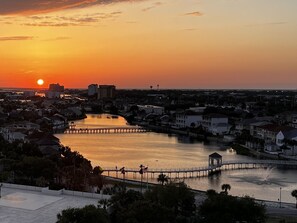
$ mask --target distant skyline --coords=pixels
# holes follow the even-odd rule
[[[24,1],[14,0],[0,0],[0,87],[14,87],[29,88],[38,87],[36,83],[37,79],[43,79],[45,88],[51,83],[59,83],[68,88],[86,88],[91,83],[106,84],[113,84],[120,88],[137,88],[148,89],[150,85],[155,87],[159,84],[161,89],[262,89],[295,89],[297,85],[297,0],[158,0],[154,1],[148,0],[28,0]]]

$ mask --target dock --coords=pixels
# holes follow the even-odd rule
[[[64,133],[65,134],[116,134],[133,133],[143,133],[150,132],[150,130],[140,127],[109,127],[107,128],[70,128],[65,130]]]
[[[160,174],[164,174],[173,179],[180,179],[200,177],[208,177],[214,173],[229,170],[250,169],[265,168],[280,167],[290,169],[297,169],[297,161],[273,160],[252,160],[250,161],[225,161],[220,165],[216,165],[204,167],[185,168],[175,169],[148,169],[142,174],[146,174],[146,177],[150,177],[152,179],[157,178]],[[122,172],[117,168],[103,168],[103,174],[109,176],[112,174],[117,177],[121,176],[124,177],[132,176],[133,178],[137,178],[140,174],[140,169],[132,168],[125,168],[124,173],[125,171],[125,176],[123,176]]]

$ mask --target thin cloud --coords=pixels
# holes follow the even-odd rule
[[[22,41],[27,40],[31,40],[35,37],[29,36],[10,36],[6,37],[0,37],[0,41]]]
[[[142,9],[143,12],[149,11],[150,10],[154,8],[155,8],[155,6],[152,6]]]
[[[41,27],[60,27],[77,26],[86,26],[83,24],[72,23],[68,23],[62,22],[64,23],[47,22],[41,22],[37,23],[23,23],[22,25],[26,26]]]
[[[146,12],[157,7],[162,5],[164,3],[160,2],[156,2],[151,6],[147,7],[141,10],[144,12]]]
[[[197,31],[199,29],[193,28],[186,28],[188,29],[183,29],[183,31]]]
[[[114,11],[116,12],[106,13],[96,13],[84,15],[68,16],[31,16],[27,17],[28,21],[21,23],[22,25],[27,26],[51,27],[57,27],[78,26],[88,26],[101,21],[108,19],[114,19],[120,16],[123,13],[120,11]]]
[[[73,39],[71,37],[61,36],[62,37],[58,37],[49,39],[45,39],[44,41],[59,41]]]
[[[196,12],[191,12],[183,14],[185,16],[194,16],[199,17],[204,15],[204,14],[198,11],[194,11]]]
[[[52,1],[46,0],[0,0],[0,15],[33,15],[52,12],[80,7],[87,7],[99,4],[108,4],[121,2],[142,1],[140,0],[50,0]]]
[[[128,21],[125,23],[130,24],[135,24],[139,22],[135,21]]]
[[[271,23],[266,23],[254,24],[246,25],[246,27],[251,27],[266,26],[275,26],[288,24],[288,22],[269,22]]]

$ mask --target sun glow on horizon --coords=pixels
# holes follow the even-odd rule
[[[44,84],[44,80],[42,79],[38,79],[37,82],[38,85],[41,86]]]
[[[297,0],[278,1],[280,0],[220,1],[201,1],[201,5],[194,1],[173,0],[149,1],[136,0],[132,1],[122,0],[96,1],[76,0],[58,1],[38,0],[27,0],[25,4],[17,4],[18,0],[11,0],[6,4],[2,4],[0,10],[0,87],[41,88],[51,83],[60,83],[70,88],[84,88],[93,83],[103,84],[107,83],[114,84],[121,88],[145,88],[158,84],[164,88],[252,88],[282,88],[295,89],[297,81],[297,42],[296,15]],[[77,3],[82,7],[73,7]]]

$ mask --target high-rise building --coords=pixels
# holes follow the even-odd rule
[[[58,83],[56,84],[50,84],[49,87],[49,91],[56,92],[62,92],[60,93],[64,92],[64,86],[62,86]]]
[[[98,92],[98,99],[111,99],[115,97],[116,87],[113,85],[99,85]]]
[[[48,92],[47,90],[45,96],[48,98],[61,98],[62,93],[63,95],[64,90],[64,86],[61,86],[61,85],[57,83],[58,84],[50,84],[49,87]]]
[[[98,84],[92,84],[88,86],[88,96],[93,96],[97,94],[98,92]]]

